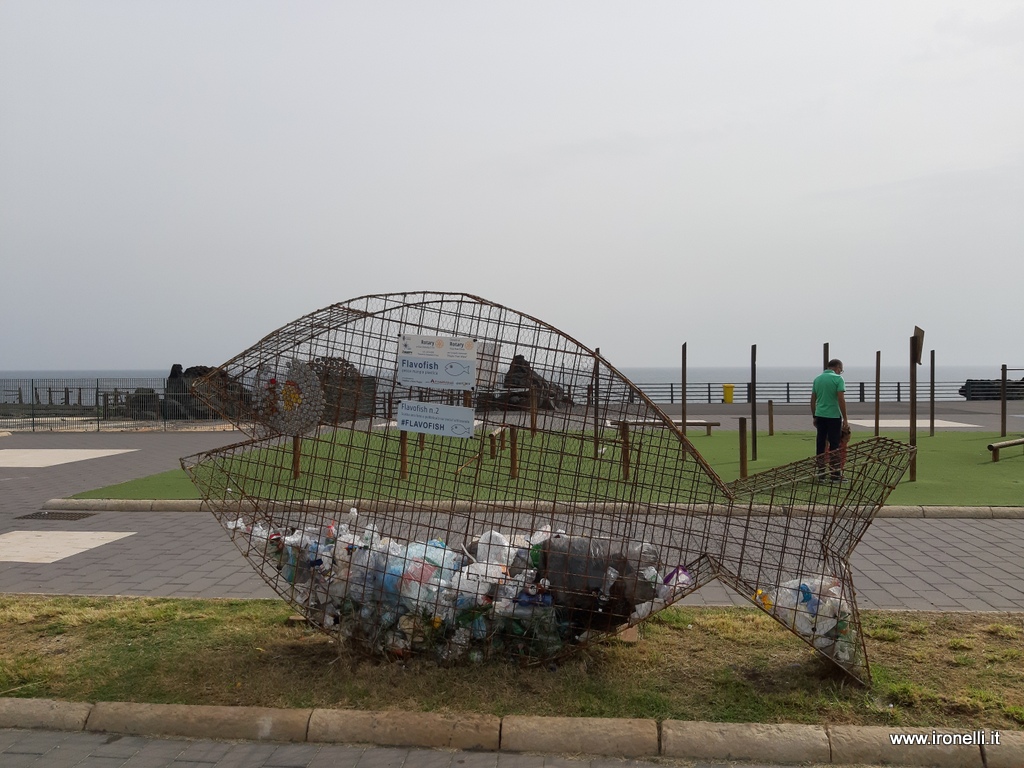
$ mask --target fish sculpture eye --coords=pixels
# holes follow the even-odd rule
[[[913,448],[885,437],[857,442],[847,448],[844,485],[819,484],[813,457],[727,484],[720,479],[679,426],[599,353],[538,319],[476,296],[458,293],[415,292],[363,296],[318,310],[280,328],[196,381],[194,391],[248,436],[242,442],[182,459],[182,464],[227,533],[264,580],[311,623],[366,654],[389,657],[425,656],[447,665],[497,659],[529,664],[560,659],[649,618],[717,578],[857,680],[867,682],[871,676],[852,581],[849,555],[909,465]]]

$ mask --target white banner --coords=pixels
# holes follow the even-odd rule
[[[401,335],[399,348],[397,378],[400,386],[438,389],[473,390],[476,384],[477,344],[474,339],[464,338],[412,335]]]
[[[396,416],[397,427],[402,431],[465,438],[473,437],[474,432],[474,421],[475,413],[473,408],[415,401],[399,401]]]

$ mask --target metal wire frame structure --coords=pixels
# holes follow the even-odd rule
[[[780,622],[824,657],[864,683],[870,674],[849,562],[849,555],[908,466],[913,448],[883,437],[856,443],[846,453],[843,483],[820,482],[813,457],[729,484],[722,481],[670,419],[600,354],[540,320],[470,294],[417,292],[364,296],[316,311],[277,330],[195,383],[194,392],[251,434],[250,440],[182,459],[183,466],[233,541],[267,583],[306,618],[361,653],[394,657],[422,655],[450,664],[496,658],[528,663],[553,661],[644,620],[717,578]]]

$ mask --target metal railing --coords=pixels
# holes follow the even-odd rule
[[[0,379],[0,429],[15,431],[82,431],[159,429],[164,430],[188,429],[218,421],[218,417],[192,394],[181,391],[180,384],[168,391],[168,380],[148,378],[100,379]],[[726,387],[733,387],[733,402],[750,402],[750,383],[695,382],[687,384],[687,403],[724,403]],[[758,382],[757,401],[781,404],[805,404],[810,402],[811,382]],[[681,383],[639,383],[635,385],[657,404],[680,403]],[[881,382],[879,389],[881,402],[906,402],[910,399],[908,382]],[[847,402],[875,402],[875,382],[847,382]],[[935,382],[935,401],[963,401],[962,382]],[[918,384],[918,401],[928,399],[930,384]],[[629,392],[623,390],[622,395],[629,400]]]
[[[733,402],[751,402],[751,388],[749,382],[732,384],[717,382],[687,383],[686,392],[686,403],[723,403],[726,399],[725,387],[733,387]],[[809,404],[812,384],[808,382],[757,382],[757,402],[773,401],[778,404]],[[656,403],[667,404],[680,403],[681,383],[640,383],[635,385],[648,397]],[[880,382],[878,389],[880,402],[908,402],[910,397],[910,386],[908,382]],[[847,402],[875,402],[875,382],[849,382],[845,383]],[[964,397],[959,392],[964,382],[935,382],[935,401],[963,401]],[[929,396],[930,384],[918,382],[918,401],[927,400]]]
[[[55,379],[0,379],[0,429],[14,431],[114,431],[156,429],[165,430],[193,428],[199,423],[210,424],[219,421],[219,417],[193,395],[174,386],[169,392],[167,379],[139,378]]]

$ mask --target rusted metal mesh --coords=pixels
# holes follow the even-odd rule
[[[718,577],[857,679],[870,679],[849,564],[849,554],[907,467],[912,448],[892,440],[876,439],[854,444],[845,459],[846,484],[819,483],[813,458],[730,484],[723,483],[672,421],[599,354],[539,320],[471,295],[440,293],[405,293],[362,297],[314,312],[276,331],[196,383],[198,394],[249,433],[252,439],[181,461],[240,550],[269,585],[313,623],[367,653],[386,656],[429,655],[444,663],[498,657],[529,663],[557,659],[595,640],[622,631]]]

